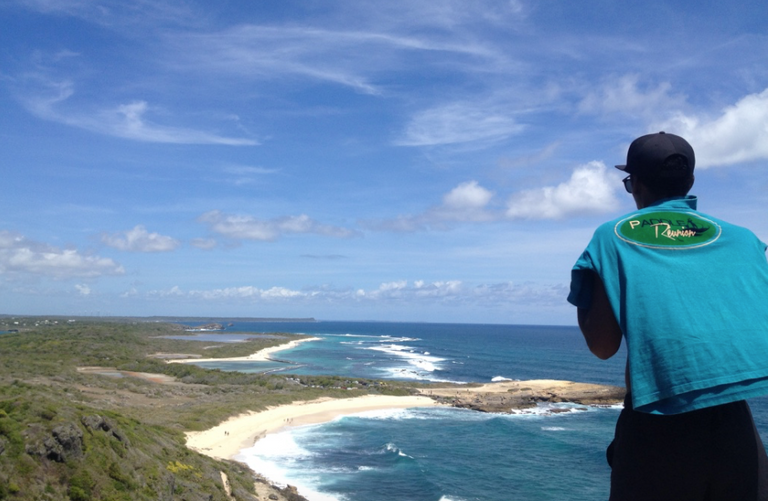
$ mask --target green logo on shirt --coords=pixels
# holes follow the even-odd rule
[[[616,235],[626,242],[647,247],[660,248],[692,248],[710,244],[719,238],[722,230],[718,224],[702,217],[695,213],[683,212],[652,212],[632,215],[618,222],[615,228]]]

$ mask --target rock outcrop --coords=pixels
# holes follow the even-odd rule
[[[534,380],[532,381],[508,381],[472,387],[453,387],[422,390],[422,393],[448,405],[485,412],[508,413],[523,409],[534,407],[542,403],[571,403],[585,405],[613,405],[623,402],[626,391],[621,387],[553,380]]]
[[[81,421],[86,428],[92,431],[103,431],[109,434],[120,442],[127,448],[130,444],[128,438],[108,420],[99,415],[90,415],[81,417]]]
[[[40,442],[27,445],[26,450],[29,454],[45,457],[53,461],[62,463],[69,459],[77,459],[83,457],[83,432],[76,424],[70,423],[65,423],[52,429],[51,433]]]
[[[186,327],[185,330],[194,332],[197,331],[219,331],[224,330],[224,326],[219,323],[211,323],[203,325],[190,327]]]

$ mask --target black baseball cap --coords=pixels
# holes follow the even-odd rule
[[[625,165],[616,165],[617,169],[633,174],[671,178],[682,178],[692,175],[695,164],[695,157],[693,149],[689,143],[681,137],[673,134],[666,133],[662,132],[642,136],[632,141],[627,154],[627,160]],[[675,162],[669,167],[662,169],[665,163],[671,157],[682,157],[683,162]]]

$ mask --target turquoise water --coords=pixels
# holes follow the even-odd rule
[[[312,501],[445,501],[586,500],[607,499],[610,471],[605,461],[605,449],[612,437],[620,407],[601,408],[558,404],[515,414],[489,414],[450,408],[431,408],[379,411],[348,416],[320,425],[296,428],[269,436],[241,452],[239,459],[277,482],[294,485]],[[350,377],[383,378],[426,381],[483,382],[505,379],[557,379],[623,385],[624,350],[607,362],[590,355],[576,327],[345,322],[319,322],[315,323],[242,323],[227,331],[280,332],[309,333],[322,339],[279,353],[279,358],[290,360],[286,374],[336,374]],[[758,427],[763,435],[768,431],[768,398],[751,401]],[[253,362],[236,366],[226,364],[226,370],[265,370]]]

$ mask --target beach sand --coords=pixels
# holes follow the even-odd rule
[[[166,363],[187,363],[210,362],[248,361],[268,361],[272,360],[270,355],[276,352],[290,349],[295,347],[304,342],[320,340],[320,338],[313,337],[295,340],[283,344],[265,348],[253,354],[242,357],[218,358],[172,358],[180,354],[154,354],[158,358],[166,358]]]
[[[215,458],[231,459],[242,449],[250,447],[260,438],[289,426],[298,426],[324,423],[342,415],[356,414],[364,411],[397,408],[425,407],[443,405],[474,408],[470,405],[463,405],[462,401],[479,402],[478,410],[506,412],[517,405],[517,399],[526,404],[541,397],[555,401],[571,401],[594,400],[601,402],[607,397],[609,402],[616,402],[623,398],[623,389],[598,385],[555,380],[530,380],[526,381],[506,381],[469,387],[459,386],[424,388],[420,390],[421,396],[399,396],[367,395],[359,397],[337,399],[327,398],[275,407],[261,412],[253,412],[233,417],[215,427],[205,431],[187,433],[187,445],[194,450]],[[443,397],[443,403],[436,402],[433,397]]]
[[[366,411],[397,408],[427,407],[441,404],[426,396],[400,396],[367,395],[359,397],[338,399],[326,398],[311,401],[299,402],[267,409],[261,412],[253,412],[236,416],[210,429],[200,432],[187,432],[187,446],[201,453],[217,459],[231,459],[243,449],[250,447],[259,439],[270,433],[274,433],[288,426],[300,426],[328,422],[339,416],[359,413]]]
[[[420,390],[422,394],[445,396],[447,397],[466,394],[509,393],[520,391],[524,391],[532,394],[545,394],[549,392],[558,393],[590,390],[605,387],[601,385],[560,380],[549,380],[542,379],[538,380],[506,380],[498,382],[487,383],[477,386],[473,385],[468,387],[459,385],[447,387],[441,387],[427,388]]]

